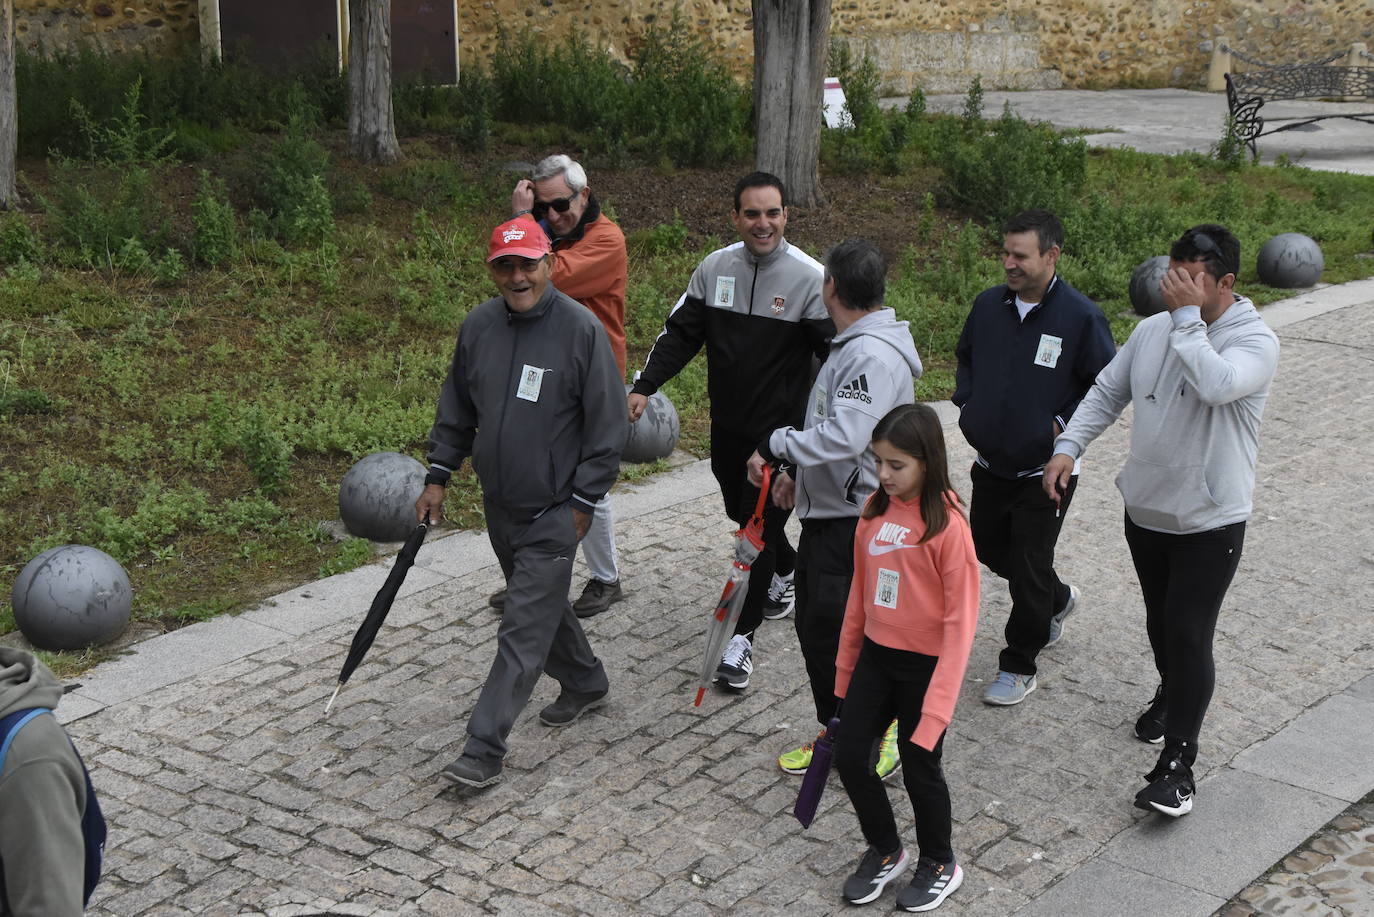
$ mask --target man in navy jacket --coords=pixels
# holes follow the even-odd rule
[[[1065,618],[1075,609],[1078,591],[1060,580],[1054,569],[1055,544],[1076,484],[1076,467],[1056,506],[1040,486],[1044,467],[1051,456],[1053,443],[1100,371],[1115,356],[1115,346],[1102,311],[1054,271],[1063,246],[1063,227],[1049,211],[1033,210],[1016,215],[1004,225],[1003,265],[1008,281],[977,296],[958,342],[955,404],[961,408],[960,428],[978,454],[972,469],[971,528],[979,560],[1008,582],[1012,603],[997,675],[985,691],[984,702],[997,705],[1019,704],[1036,686],[1036,657],[1041,649],[1058,641]]]

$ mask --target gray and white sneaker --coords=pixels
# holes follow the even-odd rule
[[[771,580],[766,599],[763,605],[762,615],[765,619],[774,620],[785,618],[793,612],[795,605],[794,571],[784,576],[774,573]]]
[[[911,884],[899,894],[896,901],[896,909],[910,912],[922,912],[934,910],[951,894],[961,886],[963,879],[963,871],[956,863],[940,864],[928,857],[919,857]]]
[[[878,898],[887,884],[893,880],[907,867],[909,859],[905,850],[901,848],[894,852],[886,855],[881,854],[876,848],[869,847],[861,859],[854,874],[847,879],[843,887],[842,896],[851,904],[859,905],[868,903]]]
[[[1037,687],[1035,675],[1024,675],[999,670],[995,679],[985,690],[983,699],[986,704],[1004,706],[1019,704]]]
[[[749,639],[742,635],[734,635],[726,646],[722,659],[715,673],[715,681],[736,690],[742,690],[748,687],[753,668],[752,657],[752,645]]]
[[[1077,602],[1080,594],[1078,588],[1069,585],[1070,594],[1063,608],[1053,616],[1050,623],[1049,636],[1046,647],[1053,646],[1061,639],[1063,632],[1063,625],[1066,618],[1075,611]]]

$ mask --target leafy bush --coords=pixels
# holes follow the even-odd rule
[[[36,264],[42,261],[43,251],[41,240],[21,215],[10,213],[0,219],[0,263],[11,264],[22,262]]]
[[[237,245],[234,209],[228,201],[223,181],[212,178],[206,170],[200,172],[200,186],[192,207],[194,230],[194,253],[198,261],[210,265],[222,265],[234,256]]]
[[[162,257],[152,264],[152,272],[153,280],[156,285],[165,287],[178,285],[184,278],[186,273],[186,262],[179,249],[167,247]]]
[[[174,137],[171,131],[144,126],[147,119],[140,109],[139,101],[142,87],[142,77],[137,77],[128,88],[119,112],[106,123],[97,123],[76,98],[70,101],[72,117],[81,136],[86,158],[93,164],[121,165],[166,162],[170,157],[167,150]]]
[[[238,444],[243,453],[244,459],[263,493],[269,495],[279,492],[284,486],[290,474],[291,466],[292,448],[280,434],[270,424],[265,414],[260,408],[255,407],[246,413],[240,433]]]
[[[58,244],[66,250],[69,260],[88,266],[108,265],[129,240],[135,240],[146,250],[161,246],[165,240],[164,207],[152,189],[152,174],[147,168],[121,169],[116,177],[103,170],[86,170],[72,164],[59,163],[54,165],[51,200],[41,195],[38,200],[48,214],[50,227]]]

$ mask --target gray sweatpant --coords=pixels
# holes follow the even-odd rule
[[[490,501],[484,501],[489,538],[507,580],[507,598],[497,636],[497,653],[469,720],[465,754],[481,758],[503,758],[507,750],[506,740],[517,716],[523,710],[541,673],[545,671],[566,690],[584,694],[608,690],[608,679],[567,599],[577,541],[570,503],[551,508],[535,520],[519,521]]]

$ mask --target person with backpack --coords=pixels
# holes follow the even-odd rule
[[[52,714],[63,694],[63,685],[47,667],[28,652],[0,645],[0,915],[7,917],[79,917],[98,878],[105,828],[85,767],[66,733]]]

